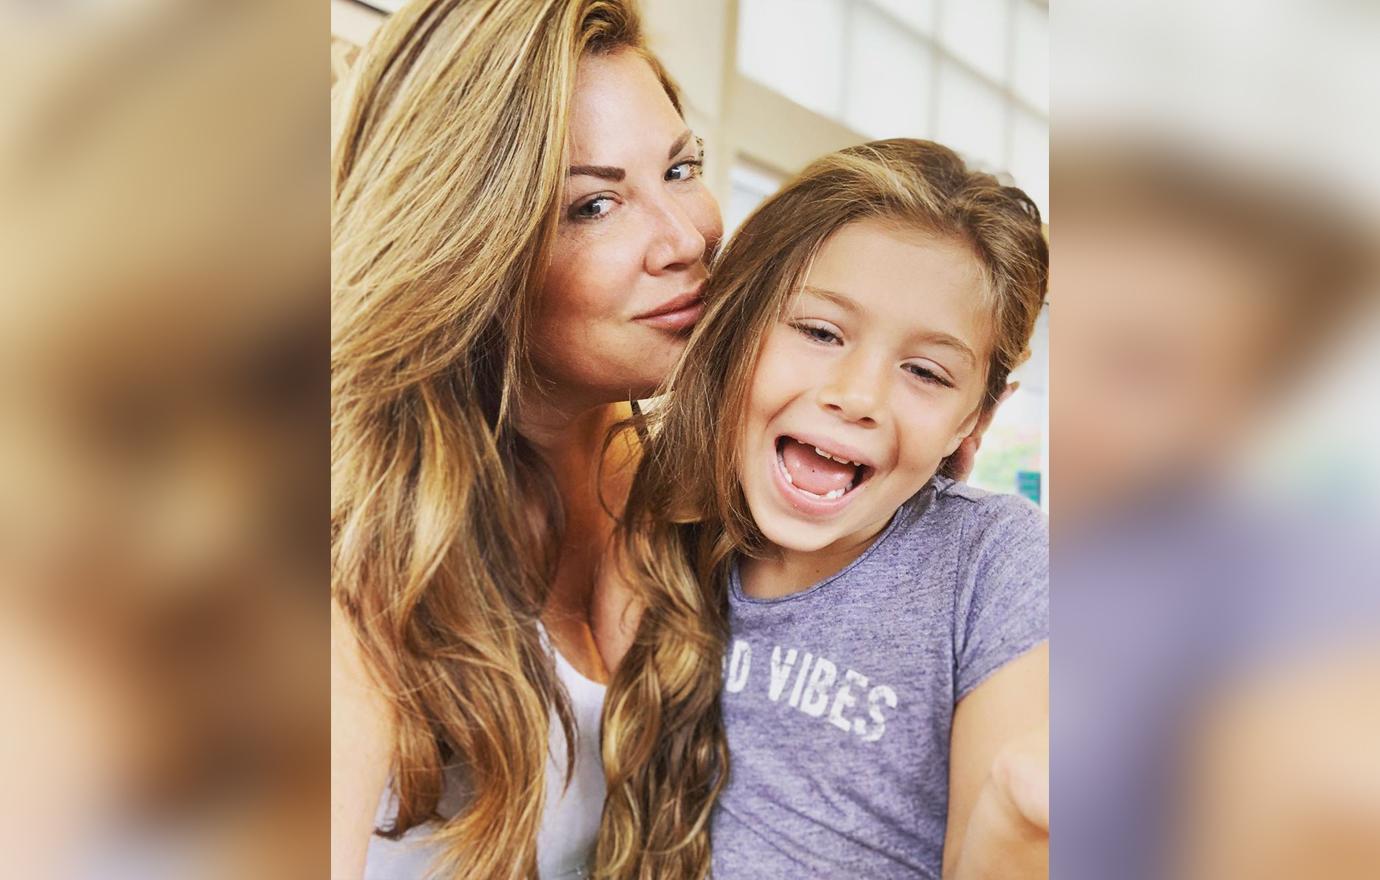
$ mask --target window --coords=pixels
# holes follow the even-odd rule
[[[740,6],[737,62],[742,72],[805,107],[828,116],[838,116],[840,112],[843,48],[839,40],[849,0],[743,0]]]
[[[784,176],[739,159],[731,168],[729,176],[730,188],[729,198],[724,208],[725,235],[731,235],[760,203],[779,189],[784,180]]]
[[[871,138],[902,136],[928,136],[930,132],[930,94],[915,87],[929,78],[933,63],[930,44],[917,35],[895,25],[893,21],[865,4],[855,9],[846,50],[847,75],[843,109],[843,122]]]
[[[1048,5],[1038,0],[740,0],[737,55],[739,72],[807,109],[844,125],[866,139],[899,136],[926,137],[945,142],[983,169],[1010,174],[1048,215],[1047,145],[1048,123]]]

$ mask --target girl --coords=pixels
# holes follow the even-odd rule
[[[1038,211],[1022,192],[967,169],[953,151],[921,140],[889,140],[851,148],[817,161],[757,210],[728,247],[707,290],[708,310],[648,431],[649,444],[625,509],[626,576],[643,609],[640,626],[606,700],[604,744],[609,796],[600,853],[613,865],[683,818],[675,804],[657,800],[669,783],[719,799],[711,826],[716,879],[818,876],[1028,876],[1040,871],[1047,847],[1047,540],[1043,516],[1023,499],[978,492],[946,476],[946,461],[1001,398],[1010,371],[1023,360],[1046,289],[1048,257]],[[683,641],[664,639],[697,618],[712,626],[691,657]],[[692,842],[702,845],[711,828],[704,822]]]
[[[344,89],[333,154],[333,632],[332,877],[414,878],[429,871],[469,878],[568,878],[586,873],[604,797],[597,728],[609,669],[588,623],[598,615],[600,561],[628,475],[597,464],[606,428],[665,379],[701,312],[700,291],[721,227],[718,207],[698,176],[702,157],[666,73],[644,47],[635,10],[624,0],[415,0],[389,19],[366,48]]]

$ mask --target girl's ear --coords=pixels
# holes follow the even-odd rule
[[[1008,384],[995,403],[987,407],[979,407],[960,427],[945,454],[945,458],[940,470],[941,474],[960,480],[965,479],[971,472],[976,454],[980,446],[983,436],[990,425],[998,407],[1016,391],[1019,386],[1019,381]]]
[[[990,417],[981,405],[960,425],[946,447],[944,455],[946,458],[952,455],[963,445],[971,440],[979,444],[981,432],[977,429],[981,426],[985,428],[985,422],[990,422]]]

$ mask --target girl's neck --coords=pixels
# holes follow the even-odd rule
[[[753,598],[764,599],[778,598],[801,592],[838,573],[860,557],[877,539],[886,526],[865,537],[843,539],[817,551],[794,551],[777,547],[774,553],[762,558],[743,557],[739,566],[739,574],[744,594]]]

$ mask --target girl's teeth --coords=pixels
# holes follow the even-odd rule
[[[789,470],[786,466],[783,458],[779,451],[778,452],[777,457],[779,469],[786,483],[792,486],[794,485],[792,476]],[[803,489],[799,491],[804,491]]]
[[[842,463],[857,466],[858,463],[833,455],[818,447],[814,447],[814,450],[819,456]]]
[[[797,491],[810,496],[824,500],[834,500],[842,497],[851,487],[845,488],[837,488],[821,495],[798,487]],[[778,462],[782,476],[787,484],[794,487],[794,482],[789,470],[778,452]],[[829,457],[826,453],[816,449],[822,455]]]
[[[823,494],[819,494],[797,487],[797,491],[814,498],[822,500],[835,500],[842,497],[847,491],[847,489],[841,488],[835,489]]]

